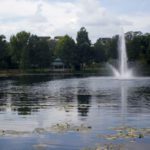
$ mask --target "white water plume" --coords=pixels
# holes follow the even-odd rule
[[[117,70],[114,66],[110,65],[110,67],[113,72],[115,76],[116,77],[120,79],[127,79],[132,78],[132,70],[128,68],[128,60],[126,48],[126,45],[124,32],[122,32],[119,36],[118,45],[119,61],[118,60],[119,64],[119,69]]]

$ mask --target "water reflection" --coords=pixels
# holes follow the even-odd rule
[[[88,116],[89,109],[91,105],[91,95],[79,95],[77,96],[78,104],[78,111],[79,115],[85,117],[83,116]]]
[[[36,82],[26,79],[22,84],[22,80],[20,83],[20,78],[8,82],[7,79],[5,82],[8,84],[1,84],[0,91],[0,120],[5,124],[15,123],[16,119],[23,123],[24,119],[22,121],[19,119],[25,117],[29,119],[27,123],[34,127],[40,126],[42,123],[42,126],[48,126],[53,123],[64,122],[69,122],[78,123],[82,122],[90,123],[97,128],[102,128],[110,126],[115,123],[124,124],[134,124],[138,122],[140,124],[138,120],[143,119],[145,124],[150,124],[149,120],[144,120],[147,118],[150,111],[150,87],[149,80],[144,80],[140,81],[136,80],[130,81],[123,81],[111,79],[99,78],[87,78],[79,79],[75,78],[71,79],[64,79],[60,80],[46,81],[45,77]],[[5,118],[9,113],[9,118],[7,121]],[[2,128],[2,124],[0,127]]]
[[[117,127],[121,125],[135,127],[149,128],[150,124],[150,79],[121,81],[108,78],[95,77],[89,78],[78,78],[53,80],[43,77],[39,77],[35,80],[26,79],[20,82],[20,78],[11,79],[0,81],[0,131],[10,131],[15,134],[15,131],[25,131],[32,133],[30,138],[26,138],[23,140],[29,140],[30,146],[23,149],[33,149],[32,145],[38,142],[42,144],[47,142],[51,148],[52,141],[56,142],[55,149],[63,149],[67,149],[72,149],[73,146],[78,147],[74,149],[81,149],[88,146],[96,145],[96,143],[103,142],[104,139],[98,138],[97,134],[102,134],[109,135],[113,133],[109,128]],[[64,129],[62,125],[71,126],[69,125],[85,127],[82,125],[89,126],[90,132],[83,134],[79,132],[71,131],[64,134],[54,133],[49,132],[41,133],[43,129],[50,129],[53,124]],[[11,140],[5,144],[7,148],[3,149],[9,149],[9,143],[20,143],[18,142],[12,142],[14,138],[9,138]],[[25,142],[20,142],[21,148]],[[32,137],[36,138],[31,144]],[[38,131],[38,135],[35,134],[34,130]],[[2,146],[2,140],[0,140],[0,146]]]
[[[41,104],[40,106],[41,100],[41,96],[36,95],[32,94],[29,94],[24,91],[25,92],[19,93],[1,93],[0,96],[1,94],[0,101],[0,111],[6,111],[6,112],[10,111],[14,111],[18,113],[18,115],[31,115],[32,112],[36,112],[43,107],[42,106]],[[42,101],[46,103],[46,101],[43,96],[43,98]]]
[[[127,125],[126,124],[127,109],[128,94],[127,91],[128,93],[128,87],[126,83],[127,82],[123,82],[122,80],[120,89],[121,91],[121,108],[122,122],[123,126]]]

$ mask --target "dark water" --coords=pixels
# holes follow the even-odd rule
[[[101,134],[106,135],[114,133],[111,129],[112,128],[120,126],[128,126],[136,128],[150,128],[150,78],[138,78],[131,80],[126,80],[122,81],[107,77],[95,77],[77,78],[77,77],[58,79],[53,79],[48,76],[26,76],[22,77],[0,79],[0,131],[17,131],[17,133],[6,135],[1,134],[0,139],[0,150],[20,150],[48,149],[77,150],[86,147],[93,147],[98,144],[113,143],[126,144],[130,143],[130,139],[118,139],[114,141],[111,141],[97,136]],[[80,126],[82,125],[87,126],[91,129],[85,133],[73,131],[70,130],[65,132],[53,132],[35,133],[34,130],[40,128],[45,129],[54,125],[61,124],[65,124],[67,123],[76,126]],[[150,136],[146,136],[142,139],[135,139],[134,143],[130,145],[130,149],[148,149],[150,140]],[[25,135],[18,135],[19,131],[21,133],[25,132],[30,133]],[[134,146],[140,143],[140,146],[143,144],[143,148]]]

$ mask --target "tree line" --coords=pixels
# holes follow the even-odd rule
[[[53,39],[48,38],[44,37],[40,37],[32,34],[28,32],[23,31],[11,36],[9,42],[4,35],[0,35],[0,69],[19,69],[24,70],[36,68],[50,68],[51,64],[56,58],[60,58],[64,63],[66,67],[74,69],[79,70],[83,68],[92,64],[98,64],[111,61],[118,58],[118,51],[117,53],[118,45],[118,40],[119,36],[117,35],[110,38],[99,38],[93,45],[89,37],[86,28],[82,27],[77,33],[76,42],[71,36],[67,35]],[[143,34],[142,32],[134,32],[130,31],[125,34],[127,50],[129,61],[134,61],[132,62],[138,61],[142,63],[150,64],[150,33]]]

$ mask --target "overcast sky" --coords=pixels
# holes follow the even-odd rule
[[[90,38],[94,41],[100,36],[106,37],[111,36],[119,32],[122,26],[126,32],[131,30],[135,31],[150,32],[150,0],[0,0],[0,34],[5,34],[8,39],[11,35],[23,30],[42,36],[50,36],[52,37],[60,35],[68,34],[74,38],[76,37],[76,33],[82,26],[86,27],[89,33]]]

